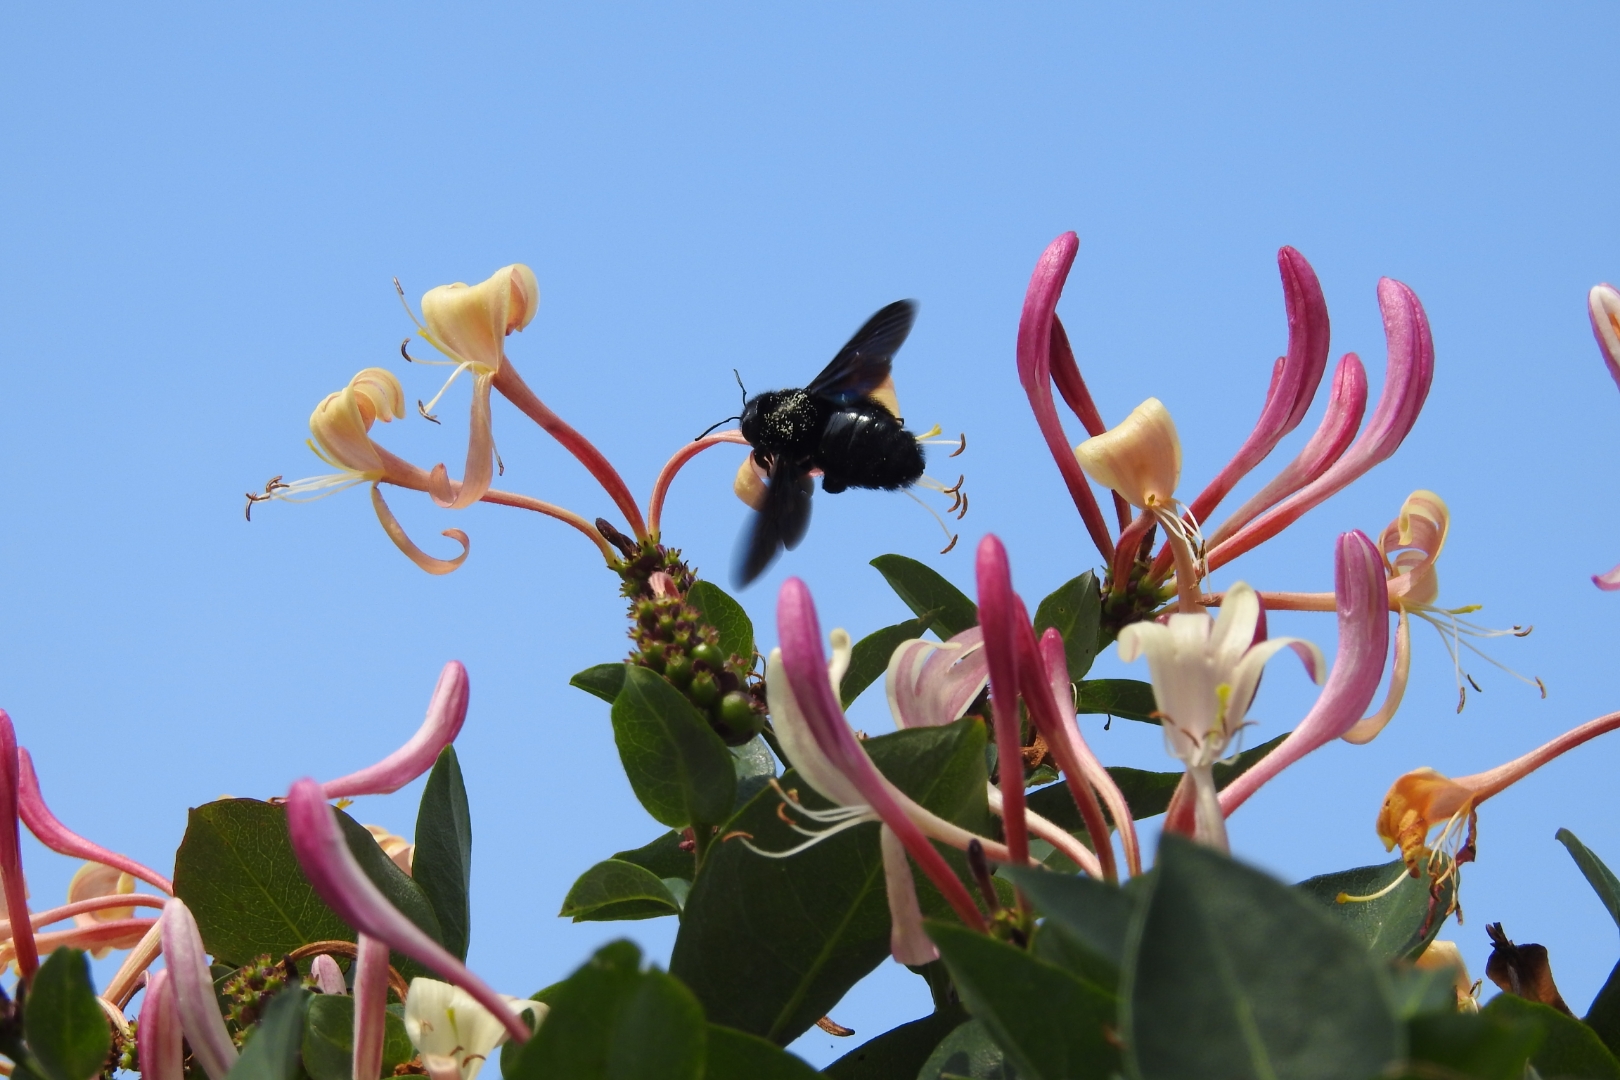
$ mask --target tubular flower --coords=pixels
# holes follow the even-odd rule
[[[0,708],[0,880],[11,937],[8,950],[14,955],[21,979],[30,981],[39,963],[27,901],[27,889],[21,861],[19,821],[19,751],[12,722],[6,711]]]
[[[458,661],[452,660],[445,665],[433,692],[424,722],[410,740],[382,760],[373,765],[322,785],[323,794],[329,799],[393,793],[432,768],[444,748],[453,743],[465,722],[470,693],[470,684],[465,667]]]
[[[1223,849],[1227,847],[1224,820],[1212,773],[1213,765],[1226,754],[1227,746],[1244,721],[1266,661],[1283,648],[1293,648],[1304,663],[1308,674],[1319,684],[1323,681],[1325,662],[1318,648],[1307,640],[1283,637],[1253,644],[1260,611],[1260,600],[1247,585],[1240,583],[1230,589],[1217,620],[1203,613],[1169,615],[1167,623],[1138,622],[1121,629],[1118,640],[1120,658],[1128,663],[1146,654],[1167,750],[1185,763],[1195,796],[1196,837],[1203,842]]]
[[[459,1076],[460,1080],[475,1080],[489,1055],[507,1039],[507,1029],[485,1006],[462,989],[441,981],[417,977],[411,981],[404,1019],[407,1034],[422,1057],[430,1075],[440,1075],[440,1071]],[[538,1001],[503,996],[506,1008],[515,1017],[528,1012],[537,1028],[548,1012],[548,1006]]]
[[[137,1027],[138,1052],[142,1076],[155,1080],[184,1080],[182,1031],[170,975],[166,969],[150,973]]]
[[[211,1080],[225,1080],[239,1056],[220,1013],[207,958],[194,917],[179,898],[170,898],[160,921],[166,968],[172,987],[179,1022],[196,1060]]]
[[[1589,314],[1595,337],[1609,373],[1620,387],[1620,292],[1605,282],[1590,289],[1588,302]],[[1606,591],[1620,590],[1620,564],[1606,573],[1593,576],[1592,580],[1597,587]]]
[[[67,899],[70,905],[88,899],[134,893],[135,880],[130,874],[97,862],[86,861],[74,875],[69,884]],[[99,908],[74,916],[74,924],[81,928],[88,928],[110,920],[126,920],[134,917],[134,907]],[[113,949],[114,945],[106,944],[92,949],[92,956],[97,959],[104,957]],[[137,932],[135,940],[142,936]]]
[[[173,894],[173,886],[169,879],[145,866],[116,852],[111,851],[71,831],[56,818],[44,801],[30,755],[26,748],[18,748],[17,755],[19,770],[19,812],[22,822],[41,843],[57,853],[101,863],[152,885],[167,894]]]
[[[1492,770],[1452,780],[1428,766],[1410,771],[1396,780],[1382,803],[1375,826],[1387,850],[1398,846],[1413,877],[1420,877],[1424,869],[1445,863],[1459,864],[1472,860],[1478,807],[1486,800],[1554,759],[1597,736],[1620,727],[1620,711],[1587,722],[1520,757]],[[1442,830],[1431,845],[1428,834],[1438,825]]]

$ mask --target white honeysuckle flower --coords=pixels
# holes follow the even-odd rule
[[[454,1063],[461,1080],[475,1080],[487,1057],[506,1040],[508,1034],[503,1024],[466,991],[442,981],[419,977],[411,980],[404,1019],[407,1034],[431,1072],[445,1072],[446,1061],[430,1063],[429,1058],[448,1059]],[[503,995],[513,1015],[529,1012],[537,1028],[549,1009],[545,1003]]]

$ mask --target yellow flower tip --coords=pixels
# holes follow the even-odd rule
[[[421,308],[426,327],[425,336],[450,358],[488,373],[497,372],[503,359],[503,339],[513,331],[524,329],[532,320],[539,306],[539,289],[534,273],[524,264],[510,264],[474,287],[459,282],[431,289],[422,297]]]
[[[1403,504],[1397,518],[1388,525],[1380,536],[1379,543],[1390,578],[1390,596],[1405,606],[1433,606],[1438,599],[1439,585],[1435,564],[1443,548],[1449,529],[1449,510],[1441,497],[1431,491],[1420,490],[1412,492]]]
[[[1383,801],[1376,823],[1377,832],[1387,851],[1399,845],[1408,868],[1416,873],[1420,861],[1428,852],[1426,841],[1433,826],[1450,820],[1470,806],[1474,792],[1431,768],[1425,767],[1411,771],[1397,779]]]
[[[1181,448],[1173,420],[1164,405],[1154,397],[1142,403],[1119,425],[1080,444],[1074,453],[1083,470],[1098,483],[1115,491],[1138,509],[1164,509],[1172,505],[1181,467]]]
[[[758,473],[751,453],[740,464],[734,482],[734,492],[740,500],[756,511],[762,510],[765,502],[767,486],[765,479]]]

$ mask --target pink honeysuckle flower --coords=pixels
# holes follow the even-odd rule
[[[12,935],[10,943],[22,980],[30,981],[39,963],[27,901],[27,889],[21,862],[19,820],[19,754],[13,725],[8,713],[0,708],[0,882]]]
[[[178,1019],[194,1058],[212,1080],[225,1080],[239,1056],[220,1013],[206,953],[194,918],[182,900],[172,897],[166,904],[160,923],[166,968],[172,988]]]
[[[1312,709],[1282,743],[1218,794],[1218,808],[1222,818],[1231,814],[1270,778],[1312,751],[1346,734],[1359,722],[1373,698],[1383,674],[1389,634],[1383,561],[1367,536],[1355,531],[1340,535],[1335,548],[1335,596],[1338,614],[1339,641],[1333,670]],[[1319,673],[1322,661],[1318,651],[1311,656]],[[1258,605],[1251,590],[1243,603]],[[1227,605],[1234,602],[1237,587],[1228,593]],[[1221,618],[1225,618],[1230,607],[1223,604]]]
[[[329,995],[342,995],[347,993],[348,987],[340,967],[332,956],[323,953],[314,957],[310,966],[310,974],[314,979],[320,992]]]
[[[395,908],[362,871],[346,843],[332,811],[323,798],[321,786],[307,778],[293,783],[286,800],[289,834],[295,854],[308,881],[323,901],[361,935],[369,935],[419,962],[464,989],[491,1011],[501,1016],[501,998],[465,966]],[[530,1032],[520,1019],[510,1018],[507,1028],[515,1040],[525,1041]]]
[[[173,895],[173,884],[168,878],[135,861],[101,846],[75,833],[60,822],[45,803],[30,755],[26,748],[18,748],[18,807],[21,820],[41,843],[58,853],[100,863],[152,885],[167,894]]]
[[[354,985],[354,1018],[352,1060],[352,1080],[379,1080],[385,1045],[389,963],[389,948],[386,942],[361,932],[358,937]]]
[[[1595,286],[1590,291],[1588,300],[1589,314],[1594,333],[1609,374],[1620,387],[1620,292],[1606,282]],[[1620,564],[1606,573],[1593,576],[1592,580],[1597,587],[1606,591],[1620,590]]]
[[[332,799],[392,793],[430,770],[445,747],[453,743],[465,722],[471,686],[464,665],[454,660],[445,664],[432,695],[424,722],[410,740],[378,763],[322,785],[325,798]]]
[[[1136,622],[1121,629],[1118,640],[1120,658],[1128,663],[1146,654],[1167,750],[1184,762],[1194,793],[1195,837],[1202,842],[1225,850],[1227,846],[1224,818],[1213,779],[1212,766],[1226,754],[1228,745],[1243,723],[1256,691],[1264,664],[1282,648],[1292,648],[1300,657],[1313,681],[1322,682],[1324,662],[1319,649],[1309,641],[1284,637],[1254,643],[1261,605],[1253,590],[1241,582],[1228,591],[1218,619],[1212,619],[1205,613],[1174,613],[1164,623]]]
[[[182,1029],[169,971],[160,970],[149,974],[137,1028],[137,1049],[143,1080],[184,1080]]]

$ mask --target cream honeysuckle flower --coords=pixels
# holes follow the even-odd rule
[[[1145,654],[1168,752],[1184,762],[1195,789],[1197,839],[1225,849],[1225,827],[1212,772],[1213,765],[1225,755],[1231,739],[1243,725],[1265,663],[1282,648],[1294,648],[1318,685],[1325,677],[1325,659],[1314,643],[1287,636],[1254,643],[1260,612],[1260,600],[1249,586],[1239,582],[1228,591],[1218,619],[1203,613],[1175,613],[1165,623],[1143,622],[1130,624],[1121,630],[1118,639],[1120,660],[1130,662]]]
[[[69,884],[67,898],[69,904],[93,898],[134,893],[136,880],[128,873],[98,862],[86,861],[74,875]],[[106,921],[131,919],[136,915],[133,907],[99,909],[74,916],[75,926],[87,928]],[[109,944],[93,948],[90,955],[100,960],[112,951],[113,946]]]
[[[418,323],[420,335],[448,358],[456,369],[430,402],[418,406],[423,416],[431,420],[434,406],[463,370],[471,373],[474,379],[468,452],[462,481],[451,481],[443,464],[436,465],[429,475],[429,490],[436,503],[447,508],[462,509],[480,500],[488,492],[494,476],[494,443],[491,429],[490,390],[504,363],[504,339],[514,331],[521,331],[532,321],[539,304],[538,282],[532,270],[523,264],[509,264],[474,287],[460,282],[431,289],[421,298],[422,320]]]
[[[438,980],[419,977],[411,981],[405,1008],[404,1024],[411,1042],[421,1054],[431,1076],[448,1074],[448,1065],[453,1062],[461,1080],[475,1080],[489,1055],[507,1039],[507,1032],[502,1022],[463,989]],[[537,1028],[549,1010],[545,1003],[502,995],[513,1015],[530,1014]]]

